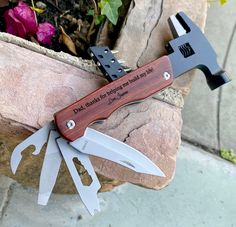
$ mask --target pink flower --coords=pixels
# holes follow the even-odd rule
[[[46,22],[44,23],[39,24],[37,34],[36,32],[38,42],[42,44],[49,45],[52,43],[52,38],[55,34],[56,29],[54,27],[52,24]]]
[[[27,33],[30,34],[35,34],[37,30],[37,21],[36,16],[34,12],[28,5],[23,2],[19,2],[17,6],[12,10],[14,10],[14,14],[17,19],[20,20],[25,27]]]
[[[22,38],[27,38],[27,36],[37,36],[37,39],[39,43],[47,45],[47,44],[50,45],[51,43],[52,38],[55,34],[55,30],[56,30],[52,24],[48,23],[37,24],[37,21],[36,16],[33,10],[25,3],[21,1],[20,1],[16,7],[12,9],[7,10],[4,14],[4,16],[6,27],[6,32],[18,36]]]
[[[4,16],[6,24],[6,32],[20,37],[25,38],[26,36],[26,30],[24,26],[14,15],[14,11],[11,9],[9,9],[9,10],[5,12]]]
[[[26,4],[22,2],[19,2],[17,6],[13,9],[11,9],[7,10],[4,14],[4,18],[6,23],[6,31],[11,34],[24,38],[28,35],[32,35],[36,33],[37,29],[37,24],[35,15],[32,9]]]

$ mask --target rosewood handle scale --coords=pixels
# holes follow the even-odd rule
[[[63,137],[70,141],[73,141],[81,137],[84,133],[87,126],[96,121],[107,119],[111,114],[113,112],[120,107],[132,102],[142,100],[172,84],[174,79],[173,76],[172,67],[168,56],[164,56],[130,73],[98,89],[64,109],[56,113],[54,117],[58,130]],[[70,130],[67,126],[67,122],[71,120],[75,121],[75,127]]]

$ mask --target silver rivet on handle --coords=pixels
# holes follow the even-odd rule
[[[170,75],[168,72],[164,72],[163,75],[163,76],[165,80],[169,80],[171,76]]]
[[[69,120],[66,124],[67,128],[69,129],[73,129],[75,126],[76,125],[74,121],[73,120]]]

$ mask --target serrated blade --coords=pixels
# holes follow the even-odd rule
[[[16,146],[12,153],[10,164],[13,174],[15,174],[20,162],[21,162],[22,156],[22,152],[27,148],[32,145],[34,145],[35,149],[33,153],[31,154],[36,155],[38,155],[40,152],[43,146],[47,141],[50,130],[55,128],[54,123],[52,122],[50,122],[29,137],[25,140]]]
[[[101,186],[91,163],[88,155],[80,153],[80,152],[69,145],[67,141],[61,138],[60,138],[56,140],[62,155],[64,159],[69,170],[75,185],[78,192],[82,201],[88,210],[91,215],[94,215],[95,211],[100,211],[99,201],[97,195],[97,193]],[[81,163],[87,171],[90,176],[92,180],[91,184],[89,185],[85,185],[83,184],[72,159],[77,158]]]
[[[50,196],[55,185],[58,174],[62,160],[62,156],[56,141],[57,138],[60,137],[59,133],[55,130],[51,130],[49,135],[48,140],[46,151],[40,176],[39,190],[38,199],[38,204],[43,205],[47,205]]]
[[[87,128],[83,136],[80,138],[70,143],[70,145],[81,152],[85,154],[93,155],[99,157],[112,161],[128,168],[136,172],[150,174],[158,176],[165,177],[165,175],[158,166],[156,166],[153,162],[140,152],[137,150],[124,143],[104,134],[90,128]]]

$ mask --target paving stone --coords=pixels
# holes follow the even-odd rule
[[[194,143],[200,144],[213,149],[218,149],[217,134],[217,108],[218,92],[217,90],[212,92],[208,87],[205,80],[205,76],[198,72],[194,80],[192,89],[188,97],[185,98],[185,103],[183,111],[183,124],[182,135],[183,139],[185,139]]]
[[[220,106],[220,136],[221,148],[232,149],[236,152],[236,114],[235,116],[236,110],[236,102],[235,104],[236,96],[236,82],[235,78],[236,72],[236,57],[235,53],[236,47],[236,33],[235,31],[234,36],[234,37],[232,41],[232,45],[229,53],[228,60],[226,65],[227,71],[232,77],[233,79],[229,85],[225,86],[222,90],[222,94]],[[236,6],[235,4],[234,10],[236,11]],[[236,15],[235,17],[235,23],[236,21]]]
[[[196,75],[193,84],[192,89],[188,97],[186,98],[183,113],[183,129],[182,133],[183,137],[189,140],[213,149],[218,149],[218,137],[217,133],[218,127],[218,121],[217,116],[218,112],[219,89],[212,92],[208,87],[205,81],[205,76],[199,71]],[[217,3],[212,3],[210,8],[208,12],[208,16],[206,24],[205,34],[214,48],[218,56],[219,62],[222,66],[225,57],[228,43],[234,26],[236,6],[233,1],[229,1],[223,8]],[[231,86],[230,84],[226,84],[224,89],[228,89],[225,87]],[[228,65],[226,69],[228,72]]]
[[[236,15],[235,14],[236,6],[234,1],[228,1],[224,6],[220,6],[220,4],[216,3],[211,3],[209,9],[208,9],[206,25],[205,29],[205,33],[209,40],[211,44],[214,48],[218,56],[219,62],[223,63],[225,55],[227,51],[228,42],[229,42],[233,27],[234,27]]]
[[[2,175],[0,175],[0,218],[2,217],[2,213],[4,210],[8,202],[10,194],[11,194],[10,191],[11,189],[10,188],[14,181],[11,179]]]
[[[17,184],[14,188],[9,204],[6,208],[0,226],[3,227],[15,226],[20,227],[50,227],[81,227],[121,227],[141,227],[145,226],[152,227],[160,226],[165,227],[195,227],[212,227],[236,227],[235,207],[236,201],[234,194],[236,186],[235,176],[236,172],[236,166],[219,158],[187,144],[182,144],[178,157],[177,164],[176,176],[171,185],[160,191],[149,190],[134,185],[128,184],[123,185],[110,192],[99,194],[101,208],[101,212],[92,217],[86,211],[76,195],[53,195],[49,202],[48,206],[44,207],[36,205],[37,195],[37,191],[23,187]]]

